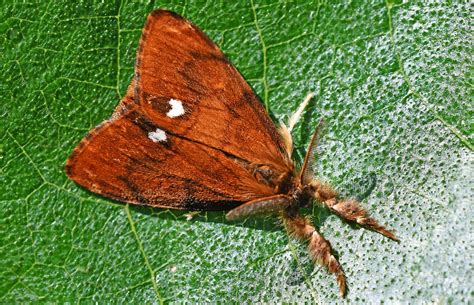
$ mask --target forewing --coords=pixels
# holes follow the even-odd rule
[[[193,141],[199,142],[255,164],[273,164],[275,171],[286,172],[291,166],[282,141],[272,121],[252,90],[240,74],[219,49],[202,31],[185,19],[171,12],[160,10],[151,13],[144,28],[138,52],[136,68],[136,101],[151,120],[161,122],[163,127]]]
[[[113,199],[129,203],[188,210],[224,210],[232,208],[244,202],[272,194],[273,190],[267,186],[257,182],[254,177],[231,157],[220,151],[175,135],[163,126],[159,126],[136,109],[132,108],[93,129],[75,149],[66,164],[67,175],[78,184],[91,191]],[[121,103],[129,106],[130,99]]]

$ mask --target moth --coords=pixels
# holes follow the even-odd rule
[[[340,198],[332,187],[315,178],[312,169],[319,127],[313,134],[302,166],[298,168],[292,160],[292,140],[289,128],[283,125],[277,128],[251,88],[218,47],[198,27],[175,13],[164,10],[155,10],[148,16],[138,47],[134,77],[125,94],[110,118],[93,129],[77,146],[67,160],[65,169],[68,177],[87,190],[121,202],[154,207],[198,211],[225,210],[227,219],[232,220],[260,214],[274,214],[280,217],[289,234],[308,243],[309,254],[314,261],[318,261],[336,276],[341,295],[345,295],[346,287],[345,275],[328,242],[311,223],[310,218],[300,215],[300,209],[309,206],[315,201],[325,206],[340,217],[397,240],[394,234],[379,224],[354,200]]]

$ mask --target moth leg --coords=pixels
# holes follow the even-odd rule
[[[312,92],[307,94],[303,101],[297,109],[290,118],[288,122],[288,130],[291,134],[291,132],[293,128],[299,120],[302,114],[302,113],[307,106],[310,100],[314,97],[314,92],[313,94]]]
[[[332,211],[342,218],[352,222],[354,222],[362,226],[379,233],[391,239],[397,241],[401,241],[392,232],[381,225],[373,218],[369,216],[367,211],[362,207],[361,207],[357,201],[350,199],[339,201],[335,199],[332,199],[324,202],[330,209]]]
[[[234,220],[245,217],[250,216],[268,214],[277,213],[285,209],[290,206],[292,200],[289,196],[278,194],[280,195],[276,195],[257,199],[247,202],[229,211],[226,215],[226,220]]]
[[[280,124],[279,132],[282,138],[288,155],[290,159],[292,154],[293,148],[293,142],[291,132],[294,127],[299,120],[303,111],[307,106],[312,97],[314,97],[314,93],[310,92],[312,93],[307,94],[307,95],[303,101],[297,109],[288,120],[288,126],[283,123]]]
[[[338,200],[336,193],[330,186],[317,182],[312,182],[316,190],[314,196],[318,201],[326,205],[329,209],[340,217],[348,221],[357,223],[362,226],[379,233],[395,241],[399,241],[395,234],[381,225],[373,218],[368,215],[368,213],[357,201],[350,199]]]
[[[341,266],[332,253],[332,249],[330,243],[320,235],[320,234],[312,224],[309,219],[300,215],[292,216],[284,214],[283,220],[286,228],[289,235],[303,241],[307,241],[309,254],[313,261],[317,262],[327,268],[329,272],[335,274],[338,284],[341,296],[344,297],[346,292],[346,281],[344,273]]]
[[[188,221],[192,220],[195,216],[199,214],[202,211],[193,211],[189,212],[185,214],[184,215],[187,221]]]

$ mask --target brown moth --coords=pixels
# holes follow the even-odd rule
[[[309,253],[312,259],[319,262],[336,275],[341,295],[346,295],[346,281],[342,268],[334,256],[329,242],[325,240],[311,223],[309,217],[300,216],[300,209],[311,205],[314,200],[326,206],[340,217],[380,233],[394,240],[398,240],[394,234],[380,225],[354,200],[339,198],[333,188],[315,179],[311,169],[318,136],[318,127],[312,136],[303,165],[298,169],[292,161],[292,141],[289,129],[284,126],[277,129],[255,94],[243,78],[222,52],[200,29],[184,18],[170,11],[156,10],[149,15],[139,44],[134,77],[125,96],[116,108],[111,118],[95,128],[79,143],[65,163],[68,177],[87,190],[118,201],[146,206],[196,211],[228,210],[227,218],[231,220],[258,214],[275,214],[280,216],[289,234],[308,243]]]

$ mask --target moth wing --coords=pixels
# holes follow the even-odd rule
[[[223,152],[175,135],[162,126],[157,125],[133,107],[121,115],[103,123],[91,131],[76,148],[66,162],[66,174],[74,181],[88,190],[113,199],[134,204],[142,204],[157,207],[191,210],[227,210],[247,201],[272,194],[272,189],[265,185],[258,183],[250,173]],[[129,106],[130,100],[121,103]]]
[[[229,62],[220,49],[198,28],[180,16],[168,11],[158,10],[150,14],[144,27],[138,51],[135,78],[137,82],[135,97],[143,111],[152,121],[159,121],[163,127],[191,140],[199,142],[255,164],[272,164],[277,173],[287,171],[291,163],[285,150],[285,146],[276,128],[262,105],[250,87],[233,65]]]

